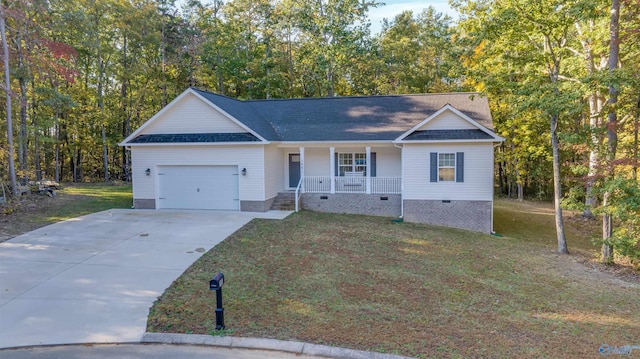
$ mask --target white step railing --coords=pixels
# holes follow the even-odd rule
[[[298,212],[299,210],[299,202],[300,196],[302,192],[301,191],[300,192],[302,183],[303,183],[304,177],[303,177],[300,179],[295,191],[295,212]]]

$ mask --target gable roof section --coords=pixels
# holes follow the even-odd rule
[[[394,141],[399,143],[408,142],[450,141],[477,141],[502,142],[504,139],[496,134],[491,130],[469,116],[448,103],[437,111],[401,135]],[[462,120],[466,121],[476,129],[440,129],[428,130],[428,126],[429,122],[433,121],[446,111],[450,111]]]
[[[236,136],[237,139],[245,139],[252,138],[250,142],[254,142],[253,137],[264,143],[270,142],[257,132],[225,111],[209,99],[203,96],[203,91],[190,88],[183,92],[130,135],[119,144],[123,146],[160,143],[182,143],[181,140],[185,140],[188,143],[204,142],[209,143],[216,142],[233,142],[227,140],[229,136],[220,136],[216,137],[213,135],[232,135],[232,133],[217,134],[207,133],[196,133],[182,134],[143,134],[144,130],[151,127],[157,121],[166,113],[176,106],[185,96],[193,95],[200,99],[204,104],[219,112],[230,121],[234,123],[246,131],[246,134],[251,136],[240,137]],[[154,135],[173,135],[171,136],[152,136]],[[205,141],[197,141],[198,138]],[[211,93],[204,92],[206,95]],[[199,137],[192,135],[200,135]],[[209,135],[208,137],[202,135]]]
[[[211,103],[238,121],[242,123],[248,128],[250,128],[257,132],[262,137],[269,141],[275,141],[280,139],[273,127],[263,116],[263,114],[257,111],[251,106],[247,106],[248,101],[243,101],[193,88],[190,88]]]

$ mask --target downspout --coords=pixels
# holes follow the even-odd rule
[[[400,218],[403,218],[404,214],[404,182],[405,178],[404,171],[404,150],[403,145],[399,145],[395,143],[393,143],[394,147],[401,149],[401,211]]]
[[[492,176],[491,181],[492,185],[491,208],[491,225],[490,230],[492,235],[496,233],[494,229],[494,207],[495,191],[495,187],[494,183],[495,179],[494,175],[494,171],[492,171]],[[495,148],[501,145],[499,144],[501,143],[494,143],[494,151],[492,151],[492,163],[495,167]]]

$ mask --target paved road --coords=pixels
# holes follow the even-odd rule
[[[64,346],[52,347],[41,347],[21,349],[10,349],[0,350],[0,357],[4,359],[89,359],[97,358],[130,359],[176,359],[180,358],[199,359],[318,359],[322,357],[272,351],[258,350],[235,349],[212,347],[180,345],[142,345],[124,344],[119,345]]]
[[[275,211],[264,213],[206,211],[122,210],[101,212],[50,225],[17,237],[0,244],[0,348],[48,344],[138,342],[145,332],[148,310],[156,298],[200,256],[255,217],[282,219],[290,213]],[[212,271],[225,270],[213,267]]]

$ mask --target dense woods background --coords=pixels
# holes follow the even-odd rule
[[[477,0],[452,0],[461,17],[455,21],[429,7],[418,13],[405,12],[383,22],[381,33],[371,34],[367,13],[380,3],[364,0],[189,0],[178,4],[173,0],[0,0],[6,49],[1,52],[8,62],[9,80],[0,82],[12,101],[0,103],[0,180],[11,184],[11,163],[14,159],[17,180],[95,181],[130,180],[128,151],[116,144],[190,85],[240,99],[398,94],[430,92],[477,91],[489,96],[497,133],[508,140],[497,149],[496,193],[518,198],[561,199],[565,208],[581,209],[588,216],[603,216],[603,244],[625,255],[640,257],[640,190],[638,179],[638,135],[640,108],[640,0]],[[611,254],[602,252],[605,259],[612,260]]]

